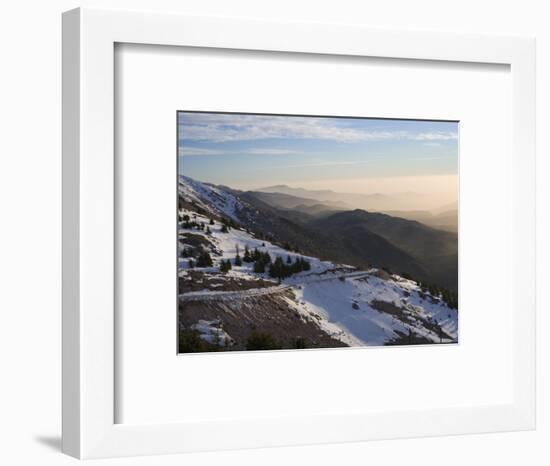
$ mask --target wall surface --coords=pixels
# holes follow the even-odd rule
[[[550,188],[548,181],[550,140],[546,131],[550,126],[550,42],[549,14],[545,0],[463,0],[459,2],[436,0],[337,1],[303,0],[256,1],[252,0],[208,0],[183,2],[175,0],[121,0],[117,1],[19,0],[3,4],[0,19],[0,126],[2,130],[0,141],[0,358],[0,463],[7,465],[31,464],[52,465],[73,464],[77,461],[60,454],[61,309],[61,12],[78,6],[182,12],[196,14],[319,21],[369,25],[374,27],[473,32],[535,36],[537,40],[538,120],[538,395],[538,429],[534,432],[478,435],[261,450],[112,460],[103,460],[101,464],[153,465],[190,464],[196,465],[369,464],[445,465],[485,464],[514,465],[518,464],[541,465],[550,463],[550,406],[548,400],[550,368],[549,320],[546,314],[550,301],[546,289],[550,276],[548,272],[550,227],[548,203]]]

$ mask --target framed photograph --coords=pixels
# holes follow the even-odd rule
[[[63,451],[76,457],[89,458],[533,429],[535,408],[534,193],[535,124],[534,41],[528,38],[378,30],[329,24],[277,22],[79,9],[63,15]]]
[[[458,122],[291,115],[277,115],[178,111],[178,349],[179,353],[458,343]]]

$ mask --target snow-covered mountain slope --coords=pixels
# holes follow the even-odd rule
[[[328,282],[306,282],[296,292],[297,299],[306,312],[316,312],[327,320],[336,324],[347,333],[352,335],[363,345],[382,345],[407,339],[410,332],[426,343],[454,342],[457,338],[457,311],[449,308],[439,301],[423,295],[415,283],[393,276],[389,279],[378,278],[375,274],[370,273],[360,277],[346,277],[345,281],[335,280]]]
[[[395,275],[390,275],[376,268],[361,270],[287,250],[281,246],[257,237],[244,229],[224,226],[217,218],[221,216],[239,221],[239,212],[246,208],[235,195],[218,187],[200,183],[185,177],[180,177],[180,194],[202,209],[201,213],[180,207],[179,243],[180,313],[180,329],[193,329],[199,331],[202,339],[212,344],[213,335],[223,335],[224,349],[244,349],[245,345],[241,335],[252,332],[246,327],[275,329],[268,321],[272,319],[286,326],[289,316],[300,320],[295,323],[300,332],[291,336],[297,338],[307,335],[311,346],[339,342],[333,346],[350,346],[425,343],[445,343],[456,342],[458,337],[458,311],[450,308],[439,298],[423,292],[415,282]],[[253,261],[236,264],[237,254],[243,259],[246,250],[267,253],[273,263],[279,256],[288,265],[303,259],[310,264],[309,270],[296,273],[279,281],[270,277],[268,272],[255,273]],[[213,265],[197,267],[197,257],[203,251],[209,251]],[[252,324],[247,321],[260,315],[260,307],[265,315]],[[220,267],[231,261],[231,270],[221,272]],[[241,309],[253,314],[243,314],[240,329],[239,313]],[[328,336],[328,340],[318,338],[319,332]],[[207,322],[215,322],[214,328],[209,327]],[[291,326],[284,335],[293,333]],[[206,315],[201,315],[201,302]]]
[[[227,191],[215,186],[205,183],[199,182],[191,178],[180,175],[178,186],[179,195],[190,202],[194,202],[207,211],[219,216],[223,216],[231,219],[235,221],[240,222],[238,215],[239,210],[243,210],[244,206],[242,202],[234,195]]]
[[[229,228],[227,232],[222,232],[223,224],[216,220],[212,226],[210,222],[211,218],[185,209],[180,209],[180,217],[187,215],[196,223],[205,225],[205,230],[183,228],[184,222],[180,222],[179,231],[179,241],[178,248],[180,253],[179,262],[179,276],[184,277],[188,275],[190,261],[197,262],[193,257],[181,257],[181,252],[186,248],[194,248],[188,237],[200,236],[208,245],[208,249],[212,252],[213,265],[209,267],[193,267],[193,271],[200,271],[208,273],[219,273],[219,267],[222,261],[227,260],[235,261],[237,253],[243,258],[246,248],[250,251],[258,250],[269,254],[273,261],[279,256],[286,262],[289,258],[293,262],[298,258],[303,258],[309,261],[311,268],[309,272],[301,272],[290,278],[295,282],[299,277],[316,276],[330,270],[353,271],[352,267],[341,265],[337,266],[333,263],[328,261],[322,261],[317,258],[286,250],[282,247],[265,240],[257,238],[252,234],[239,228]],[[236,278],[257,280],[269,278],[267,273],[259,274],[253,272],[254,262],[243,262],[239,267],[232,263],[232,269],[223,275],[227,278]],[[207,233],[206,228],[211,232]]]

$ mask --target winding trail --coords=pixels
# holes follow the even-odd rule
[[[345,278],[360,278],[364,276],[368,276],[370,272],[362,271],[357,272],[350,272],[335,274],[313,274],[302,276],[295,282],[291,278],[290,283],[285,283],[275,286],[259,288],[254,288],[246,290],[228,291],[203,290],[190,292],[179,295],[180,302],[207,301],[212,301],[232,299],[243,299],[243,298],[278,294],[306,283],[312,283]]]
[[[179,299],[181,302],[202,301],[211,301],[233,299],[242,299],[242,298],[276,294],[281,293],[293,287],[289,285],[277,285],[277,286],[258,288],[254,288],[246,290],[230,291],[213,291],[207,290],[190,292],[179,295]]]

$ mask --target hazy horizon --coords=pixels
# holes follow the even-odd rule
[[[343,118],[211,113],[178,112],[178,160],[180,173],[204,182],[226,185],[239,190],[253,190],[279,185],[312,190],[330,190],[337,193],[360,194],[381,194],[402,200],[396,203],[395,208],[429,210],[458,201],[458,122]]]

